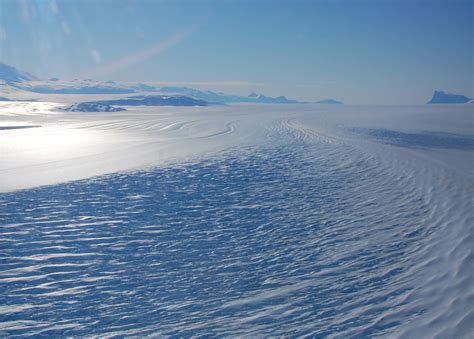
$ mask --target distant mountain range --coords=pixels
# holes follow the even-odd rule
[[[228,95],[211,91],[203,91],[186,87],[177,87],[165,86],[163,87],[140,84],[129,86],[112,85],[108,82],[104,84],[99,84],[89,81],[85,81],[79,82],[78,80],[66,83],[55,80],[54,83],[28,84],[16,85],[17,88],[35,93],[50,94],[129,94],[143,92],[166,93],[177,95],[188,96],[196,99],[203,100],[210,104],[245,103],[293,104],[302,103],[296,100],[287,99],[285,96],[273,97],[269,97],[264,95],[248,96],[248,97],[232,95]]]
[[[129,106],[207,106],[208,102],[190,97],[186,96],[178,95],[152,95],[148,96],[134,96],[124,99],[109,100],[105,100],[94,102],[96,104],[110,105]]]
[[[144,96],[134,96],[122,99],[97,102],[106,105],[162,105],[185,106],[203,106],[211,104],[250,103],[281,104],[302,104],[306,102],[289,99],[284,96],[272,97],[252,92],[247,96],[231,95],[219,92],[176,86],[156,86],[142,83],[134,84],[119,84],[113,81],[99,82],[88,79],[83,80],[62,81],[56,77],[43,82],[33,75],[0,62],[0,82],[4,83],[5,88],[14,88],[35,93],[48,94],[101,94],[105,95],[116,94],[128,94],[148,92],[155,94]],[[474,103],[474,99],[458,94],[452,94],[437,89],[428,104],[455,104]],[[315,102],[319,104],[343,104],[343,102],[332,99],[325,99]],[[11,99],[1,96],[0,101],[6,101]],[[85,109],[86,105],[82,107],[71,107],[71,109]],[[93,109],[92,105],[86,109]]]
[[[166,87],[157,87],[156,91],[168,93],[180,94],[187,95],[204,100],[208,101],[210,103],[217,103],[221,104],[230,103],[260,103],[283,104],[289,104],[304,103],[296,100],[288,99],[284,96],[274,97],[270,97],[260,94],[252,93],[246,97],[244,96],[229,95],[219,92],[207,91],[203,91],[185,87],[164,86]]]
[[[128,88],[99,84],[88,82],[77,83],[73,82],[66,83],[62,82],[55,84],[32,84],[16,85],[17,88],[27,91],[44,94],[127,94],[136,93],[136,91],[132,89]]]
[[[132,85],[124,84],[118,84],[112,81],[108,81],[103,83],[94,81],[89,79],[83,80],[62,81],[57,78],[51,78],[46,81],[39,81],[38,78],[28,73],[20,71],[13,67],[0,63],[0,80],[18,89],[35,93],[48,94],[128,94],[144,92],[162,93],[171,95],[161,97],[155,96],[141,99],[142,104],[152,103],[157,105],[161,103],[174,103],[186,105],[193,103],[193,105],[237,103],[256,103],[279,104],[291,104],[304,103],[296,100],[289,99],[283,96],[271,97],[260,94],[252,93],[248,96],[229,95],[220,92],[204,91],[186,87],[164,86],[156,86],[140,83]],[[132,97],[122,100],[128,100],[129,104],[134,104],[138,102],[137,98]],[[184,97],[189,97],[189,100],[185,100]]]
[[[338,105],[343,104],[343,102],[332,99],[323,99],[325,100],[321,100],[315,103],[319,104],[334,104]]]
[[[470,102],[472,102],[472,99],[465,96],[464,95],[447,93],[443,91],[439,90],[440,91],[434,91],[434,93],[432,99],[427,103],[430,104],[462,104]]]

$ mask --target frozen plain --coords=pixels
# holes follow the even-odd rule
[[[57,112],[61,104],[36,102],[5,102],[0,105],[0,310],[0,335],[241,335],[245,336],[300,335],[339,337],[387,335],[413,337],[469,337],[474,331],[474,209],[474,118],[472,105],[374,106],[275,105],[236,105],[193,108],[171,107],[134,107],[127,111],[103,113]]]

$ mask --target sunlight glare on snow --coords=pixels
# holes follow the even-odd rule
[[[86,131],[75,129],[69,129],[62,127],[40,127],[15,129],[5,131],[0,135],[0,139],[3,146],[1,151],[14,154],[18,152],[32,160],[36,159],[42,161],[52,159],[59,156],[63,157],[74,153],[79,149],[87,146],[92,140]]]

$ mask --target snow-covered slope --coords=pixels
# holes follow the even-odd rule
[[[5,82],[8,83],[16,83],[26,81],[36,80],[38,79],[34,76],[26,72],[22,71],[19,70],[13,67],[3,63],[0,63],[0,80]]]

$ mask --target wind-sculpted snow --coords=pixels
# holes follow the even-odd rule
[[[346,117],[348,108],[333,116],[327,111],[315,113],[314,108],[268,108],[272,114],[237,107],[226,116],[208,111],[199,115],[195,109],[189,114],[123,116],[121,112],[106,119],[104,115],[88,120],[72,116],[68,122],[77,131],[124,132],[131,144],[136,130],[144,137],[132,149],[137,157],[153,157],[157,143],[194,146],[193,151],[202,155],[156,166],[0,194],[0,335],[92,336],[141,336],[145,335],[204,336],[263,336],[370,337],[378,335],[469,338],[473,330],[474,302],[473,255],[473,174],[467,162],[472,161],[472,147],[441,147],[413,131],[383,132],[388,127],[375,118],[367,123],[362,113],[355,123]],[[471,140],[457,124],[445,123],[446,140],[462,135]],[[418,122],[419,130],[430,130],[431,125]],[[112,146],[103,153],[105,159],[115,159],[106,152],[115,152]],[[404,113],[390,120],[395,127]],[[454,114],[460,122],[466,112]],[[430,121],[441,118],[435,110]],[[421,147],[410,145],[421,138]],[[120,159],[135,160],[126,153]],[[1,133],[27,133],[13,130]]]
[[[405,147],[424,148],[462,149],[474,149],[474,135],[466,135],[451,133],[436,132],[416,133],[409,133],[384,129],[371,129],[355,128],[351,131],[364,134],[389,144]]]

